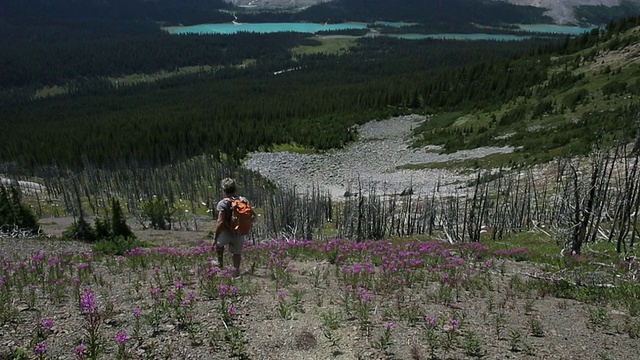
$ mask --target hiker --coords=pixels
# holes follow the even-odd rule
[[[245,238],[249,232],[251,224],[255,218],[255,214],[251,208],[247,199],[236,195],[237,188],[235,180],[230,178],[224,178],[221,183],[225,198],[221,200],[217,203],[216,209],[218,213],[214,239],[218,260],[218,266],[223,269],[224,246],[228,244],[232,255],[233,269],[232,277],[238,277],[240,274],[241,255]]]

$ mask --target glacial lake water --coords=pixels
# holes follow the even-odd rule
[[[367,29],[367,25],[363,23],[347,22],[336,24],[306,23],[232,23],[202,24],[190,26],[169,27],[163,28],[171,34],[235,34],[241,32],[263,33],[286,32],[317,33],[321,31],[334,30],[361,29]],[[445,33],[441,34],[399,34],[385,35],[403,39],[414,40],[424,39],[479,40],[513,41],[527,39],[532,37],[524,34],[527,32],[550,33],[576,35],[589,31],[595,27],[578,27],[544,24],[516,24],[523,31],[523,35],[497,34],[472,33],[468,34]],[[411,23],[377,21],[374,25],[401,27],[412,25]]]
[[[322,24],[316,23],[222,23],[218,24],[204,24],[189,26],[163,28],[171,34],[187,34],[191,33],[200,34],[234,34],[240,32],[269,33],[280,32],[289,32],[316,33],[320,31],[335,30],[360,29],[367,29],[366,24],[356,23]]]

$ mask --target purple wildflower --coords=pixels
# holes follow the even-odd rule
[[[54,325],[54,320],[50,319],[43,319],[41,322],[41,324],[42,328],[47,330],[51,330]]]
[[[235,308],[232,304],[230,304],[227,309],[228,315],[233,316],[234,316],[238,313],[237,312]]]
[[[36,344],[33,351],[34,354],[39,356],[43,355],[46,352],[47,348],[45,342],[40,342]]]
[[[119,331],[115,336],[115,342],[121,345],[125,343],[128,339],[128,338],[127,334],[123,331]]]
[[[167,291],[166,297],[169,302],[173,302],[175,299],[175,294],[172,292],[171,291]]]
[[[358,290],[359,296],[361,301],[364,302],[368,302],[371,300],[371,296],[370,295],[366,290],[365,288],[361,287],[359,287]]]
[[[87,348],[84,344],[78,344],[80,345],[76,346],[75,351],[76,357],[79,359],[84,359]]]
[[[425,318],[426,323],[428,328],[433,328],[436,326],[437,320],[436,316],[429,316]]]
[[[80,310],[83,312],[89,313],[93,313],[96,311],[95,304],[95,298],[93,292],[89,289],[85,289],[82,295],[81,294],[80,305]]]

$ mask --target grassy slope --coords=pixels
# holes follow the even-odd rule
[[[532,89],[531,96],[521,97],[514,101],[503,104],[498,109],[486,110],[482,109],[469,113],[459,112],[441,113],[433,116],[421,128],[417,129],[416,146],[426,145],[419,140],[421,132],[442,132],[442,145],[448,137],[444,133],[448,131],[466,130],[462,142],[486,145],[510,145],[517,148],[524,146],[524,150],[508,155],[503,154],[492,156],[484,161],[464,161],[445,164],[432,163],[411,166],[415,168],[468,167],[492,167],[517,163],[528,163],[548,160],[553,157],[573,151],[569,141],[544,147],[533,145],[537,142],[542,143],[550,139],[544,139],[551,129],[557,128],[553,133],[559,139],[565,138],[575,140],[575,134],[571,133],[571,126],[562,127],[589,114],[609,111],[638,102],[638,95],[630,92],[630,88],[637,87],[640,81],[640,62],[637,57],[640,52],[640,29],[636,28],[593,48],[584,50],[579,53],[554,58],[549,77],[569,68],[574,75],[584,74],[584,78],[562,90],[555,90],[541,96],[538,89]],[[516,123],[501,125],[499,119],[519,106],[527,109],[526,116]],[[540,117],[532,118],[533,109],[542,101],[550,101],[553,105],[553,111]],[[626,84],[627,90],[621,93],[605,95],[602,90],[603,86],[615,81]],[[589,94],[573,107],[563,106],[571,95],[584,89]],[[603,122],[602,127],[611,136],[619,135],[626,129],[612,128]],[[631,39],[631,44],[615,50],[610,50],[612,41],[623,41]],[[536,88],[542,88],[547,84],[541,84]]]

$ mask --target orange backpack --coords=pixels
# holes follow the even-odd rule
[[[250,231],[253,220],[253,211],[251,206],[247,199],[243,197],[237,197],[233,198],[224,198],[230,205],[231,215],[228,224],[231,231],[241,235],[248,235]]]

